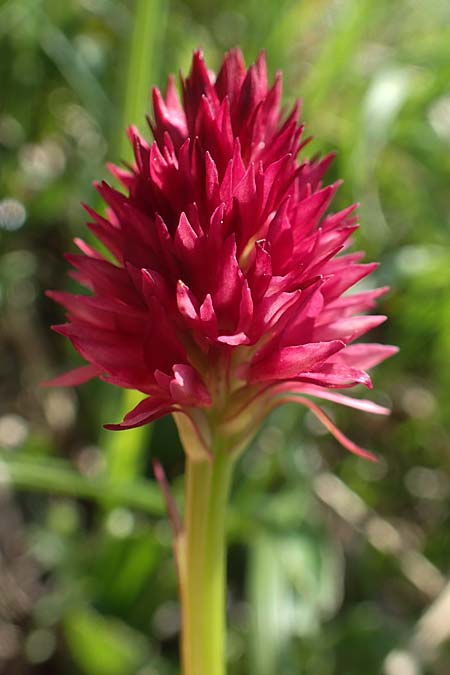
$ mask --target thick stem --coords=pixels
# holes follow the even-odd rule
[[[185,532],[184,547],[180,564],[180,576],[182,611],[182,629],[183,675],[225,675],[225,624],[226,560],[225,529],[226,510],[233,464],[233,459],[220,447],[214,451],[213,458],[198,463],[187,458]]]

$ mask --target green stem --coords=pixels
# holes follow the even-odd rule
[[[225,675],[225,624],[226,560],[225,529],[227,503],[234,459],[221,447],[214,452],[213,458],[209,461],[197,462],[187,459],[186,486],[186,500],[184,564],[181,565],[180,575],[183,616],[182,642],[183,652],[183,675]]]

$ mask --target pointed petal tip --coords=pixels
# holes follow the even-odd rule
[[[131,429],[143,426],[152,422],[157,419],[170,413],[177,409],[173,402],[153,397],[146,397],[131,410],[126,414],[124,418],[120,423],[103,425],[105,429],[113,431],[118,431]]]
[[[369,461],[373,463],[379,463],[379,457],[372,452],[359,446],[355,445],[353,450],[348,448],[351,453],[357,456]]]
[[[55,332],[64,336],[67,336],[67,331],[71,324],[67,323],[62,323],[64,324],[52,324],[50,327],[51,330]]]
[[[112,431],[124,431],[128,429],[129,428],[120,424],[104,424],[103,427],[105,430]]]
[[[398,353],[399,353],[400,349],[400,347],[395,345],[385,345],[385,347],[391,351],[391,356],[393,356]]]
[[[100,375],[102,371],[99,367],[93,364],[87,364],[74,369],[52,379],[40,383],[40,386],[45,388],[56,387],[74,387],[84,383]]]
[[[344,181],[343,179],[338,179],[328,187],[332,188],[331,189],[334,195],[341,186],[343,185]]]
[[[260,64],[266,64],[267,56],[267,54],[266,49],[262,48],[259,52],[255,63],[259,65]]]

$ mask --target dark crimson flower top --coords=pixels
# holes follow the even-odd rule
[[[343,436],[309,397],[322,398],[376,413],[388,412],[380,406],[335,392],[359,384],[372,387],[367,370],[395,352],[396,347],[353,342],[386,318],[365,314],[386,289],[347,293],[350,288],[373,271],[377,264],[361,264],[362,253],[343,253],[356,226],[355,205],[333,214],[325,215],[340,183],[324,186],[321,182],[333,157],[297,160],[303,145],[298,103],[285,119],[280,111],[281,75],[269,88],[264,54],[246,71],[241,52],[235,49],[227,54],[217,77],[207,70],[201,52],[194,53],[190,76],[182,82],[182,101],[171,77],[164,98],[156,88],[153,92],[154,119],[150,123],[155,141],[149,145],[133,127],[129,131],[135,159],[132,167],[110,169],[123,185],[123,193],[103,182],[96,187],[108,206],[106,218],[86,206],[92,220],[87,226],[111,253],[112,261],[78,239],[81,254],[67,256],[77,280],[91,292],[89,296],[50,291],[49,295],[66,307],[68,323],[54,328],[68,338],[89,364],[52,382],[61,385],[73,385],[97,376],[121,387],[136,389],[148,395],[121,423],[107,428],[122,429],[140,426],[169,413],[183,413],[194,431],[200,447],[207,448],[211,426],[220,423],[237,447],[246,441],[270,409],[289,399],[307,405],[349,450],[366,453]]]

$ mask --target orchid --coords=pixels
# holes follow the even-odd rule
[[[340,183],[322,184],[333,157],[298,159],[308,141],[299,122],[299,103],[285,116],[281,109],[281,74],[269,87],[264,53],[247,70],[239,49],[228,52],[217,76],[208,71],[201,52],[194,53],[190,75],[181,81],[181,101],[171,76],[165,96],[154,89],[151,145],[133,128],[128,129],[135,156],[133,165],[109,167],[124,189],[118,190],[103,182],[96,187],[108,207],[105,216],[85,206],[91,218],[88,227],[107,251],[103,254],[81,240],[75,240],[82,253],[67,255],[75,277],[90,293],[81,295],[53,291],[48,294],[67,309],[67,323],[54,328],[69,339],[88,364],[52,381],[58,385],[76,385],[96,376],[117,386],[142,392],[146,397],[117,424],[106,424],[107,429],[124,430],[150,423],[164,415],[173,414],[187,456],[185,520],[176,529],[176,547],[183,612],[183,662],[185,675],[221,675],[224,671],[224,516],[233,465],[274,407],[294,401],[310,409],[345,448],[370,459],[374,456],[345,437],[315,400],[329,401],[380,415],[389,410],[365,399],[351,397],[341,391],[357,385],[372,386],[368,370],[396,352],[396,347],[355,341],[385,320],[385,316],[366,314],[387,288],[347,293],[353,286],[370,275],[378,265],[362,263],[363,253],[347,251],[357,224],[355,204],[335,213],[327,212]]]

